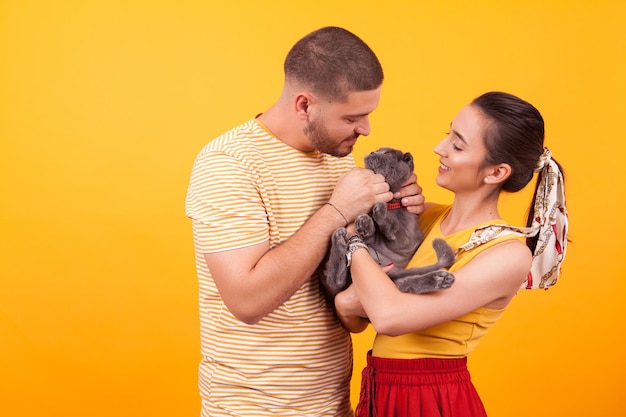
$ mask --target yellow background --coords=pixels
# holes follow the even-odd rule
[[[626,7],[624,1],[364,1],[320,0],[313,2],[276,1],[0,0],[0,416],[96,417],[101,416],[197,416],[199,411],[196,376],[199,348],[196,287],[190,223],[184,216],[184,199],[191,164],[200,148],[211,138],[264,110],[276,99],[282,84],[282,61],[289,47],[304,34],[326,24],[341,25],[359,34],[379,54],[386,76],[380,108],[372,115],[373,135],[358,142],[357,157],[384,144],[409,150],[416,156],[418,177],[430,201],[450,202],[450,195],[434,186],[437,160],[432,151],[460,107],[485,90],[504,90],[526,98],[541,110],[547,122],[547,144],[566,168],[572,240],[561,280],[552,290],[519,294],[504,317],[469,359],[473,378],[491,416],[620,416],[626,413],[623,397],[623,311],[626,282],[619,264],[625,248],[623,209],[626,145],[623,122],[626,114]],[[506,217],[522,220],[531,196],[526,191],[502,202]],[[372,332],[357,335],[353,398],[357,399],[359,374]]]

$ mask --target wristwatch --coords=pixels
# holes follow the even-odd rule
[[[367,244],[363,241],[361,237],[357,235],[354,235],[348,239],[348,246],[346,254],[347,263],[347,267],[350,267],[351,265],[352,254],[358,249],[363,248],[368,249]]]

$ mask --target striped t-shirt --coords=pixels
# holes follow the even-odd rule
[[[302,152],[290,147],[275,137],[255,118],[215,138],[201,150],[193,166],[186,202],[186,215],[192,219],[199,287],[202,357],[199,373],[203,416],[351,416],[349,389],[352,365],[352,348],[349,334],[342,327],[321,293],[317,277],[311,277],[282,305],[256,324],[248,325],[237,320],[224,305],[205,262],[203,254],[245,247],[268,241],[273,248],[288,239],[330,196],[338,177],[355,166],[352,157],[338,158],[317,152]]]

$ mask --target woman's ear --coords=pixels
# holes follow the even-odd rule
[[[510,165],[504,163],[495,166],[489,169],[488,174],[485,176],[484,181],[485,183],[494,184],[498,184],[504,182],[511,174],[511,169]]]

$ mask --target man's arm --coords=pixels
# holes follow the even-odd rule
[[[206,254],[205,259],[224,302],[233,315],[245,323],[254,324],[274,310],[294,294],[315,271],[327,251],[331,234],[336,228],[344,226],[346,221],[352,222],[359,214],[368,212],[376,201],[388,201],[393,197],[383,176],[364,169],[354,169],[340,178],[330,199],[333,206],[324,205],[295,233],[286,241],[271,250],[267,242],[244,248]]]

